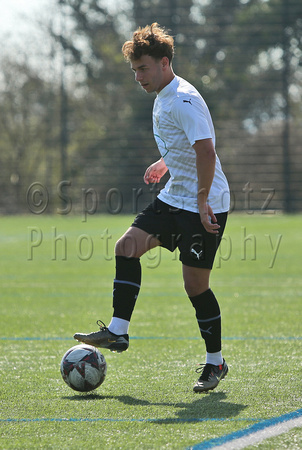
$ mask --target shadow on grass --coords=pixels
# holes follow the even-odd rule
[[[206,394],[195,394],[191,402],[181,402],[177,403],[167,402],[154,402],[125,395],[124,396],[100,395],[92,392],[92,393],[81,394],[62,397],[65,399],[75,401],[103,400],[114,399],[128,406],[162,406],[173,409],[176,412],[177,416],[172,418],[156,419],[146,419],[146,421],[161,424],[165,424],[179,422],[198,422],[211,419],[214,420],[226,419],[235,417],[248,406],[246,405],[232,403],[225,401],[227,399],[227,395],[223,392],[213,392]]]
[[[87,393],[82,393],[76,394],[69,396],[62,396],[62,399],[66,400],[75,401],[79,401],[96,400],[100,400],[113,399],[117,397],[105,395],[100,395],[94,392],[88,393],[90,392],[85,392]]]
[[[116,398],[121,402],[128,405],[151,406],[170,406],[177,410],[177,418],[152,420],[153,422],[160,423],[166,423],[178,421],[197,421],[209,419],[213,419],[232,418],[240,414],[241,411],[245,409],[248,405],[237,404],[224,401],[227,399],[227,395],[223,392],[212,392],[208,394],[195,394],[194,399],[190,402],[169,403],[167,402],[151,402],[144,400],[138,399],[128,396],[120,396]]]

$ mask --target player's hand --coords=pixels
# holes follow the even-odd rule
[[[199,207],[200,212],[200,216],[202,224],[206,230],[208,232],[212,234],[218,234],[219,232],[220,225],[217,223],[217,219],[210,206],[206,203]]]
[[[167,171],[168,170],[162,158],[149,166],[146,170],[145,174],[144,175],[144,181],[146,184],[153,183],[158,183],[162,177]]]

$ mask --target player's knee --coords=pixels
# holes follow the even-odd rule
[[[210,271],[206,270],[202,270],[184,270],[184,287],[186,292],[188,296],[193,297],[202,293],[209,289],[209,279]]]
[[[186,284],[185,282],[185,290],[188,296],[190,297],[194,297],[201,294],[209,289],[209,285],[207,284],[201,285],[197,283],[198,284]]]
[[[123,236],[116,242],[115,247],[115,255],[128,257],[132,257],[136,256],[136,249],[135,242],[131,239],[124,236]]]
[[[115,249],[115,254],[119,256],[132,257],[140,258],[144,254],[151,249],[161,244],[160,243],[159,240],[155,237],[138,228],[132,227],[127,230],[127,232],[116,242]]]
[[[130,258],[136,257],[140,257],[142,253],[139,247],[138,241],[137,240],[134,235],[130,233],[126,233],[116,242],[115,249],[115,255],[120,256],[122,256]]]
[[[123,247],[122,246],[120,241],[122,240],[120,239],[116,242],[115,247],[115,255],[121,256],[125,256],[121,253],[123,253],[122,250]]]
[[[200,294],[200,288],[198,283],[194,282],[194,280],[185,280],[184,283],[184,287],[186,292],[189,297],[193,297]]]

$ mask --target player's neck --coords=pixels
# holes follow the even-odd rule
[[[164,81],[160,87],[156,92],[158,94],[160,93],[162,89],[163,89],[169,84],[170,84],[173,79],[174,79],[175,75],[173,71],[172,66],[169,71],[168,71],[164,80]]]

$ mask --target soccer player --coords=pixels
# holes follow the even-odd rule
[[[154,137],[161,155],[160,159],[149,166],[143,176],[146,184],[159,182],[164,174],[169,171],[170,178],[154,202],[145,208],[135,219],[131,226],[117,242],[115,247],[116,267],[113,295],[113,316],[108,328],[103,322],[98,321],[101,330],[88,334],[76,333],[73,338],[84,343],[118,352],[126,350],[129,345],[128,331],[131,317],[141,285],[141,270],[140,257],[150,249],[160,245],[172,252],[178,247],[182,265],[185,290],[194,308],[199,328],[206,347],[206,360],[200,377],[193,388],[194,392],[204,392],[215,388],[221,379],[227,375],[228,368],[221,351],[221,316],[218,302],[209,284],[210,275],[215,255],[225,228],[230,200],[228,183],[215,150],[215,133],[210,113],[204,100],[198,91],[189,83],[174,73],[172,66],[172,61],[174,54],[174,39],[165,29],[154,23],[152,25],[136,29],[131,40],[124,43],[122,50],[125,60],[129,62],[136,80],[147,93],[156,93],[153,111],[153,123]]]

